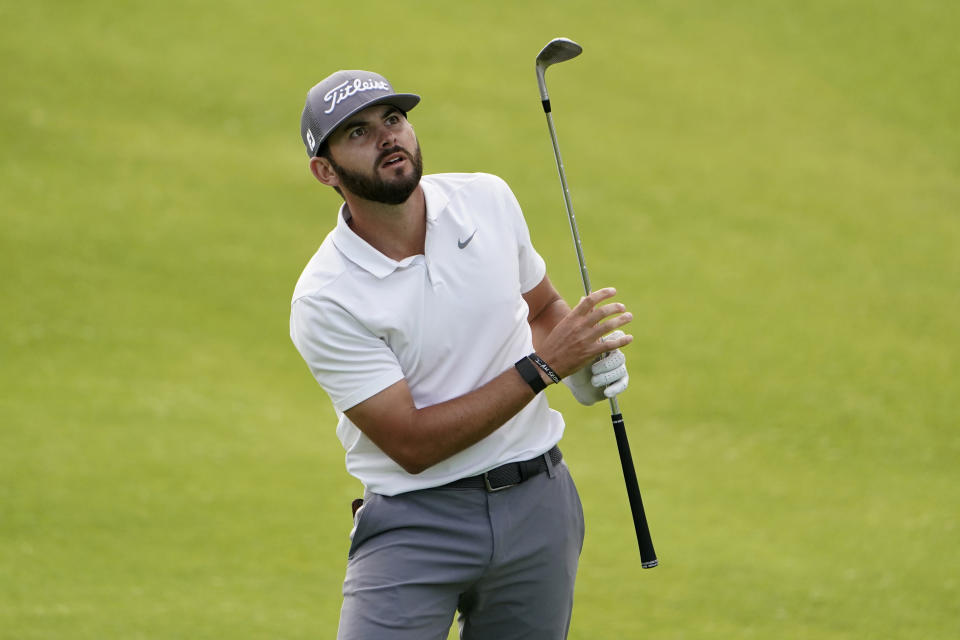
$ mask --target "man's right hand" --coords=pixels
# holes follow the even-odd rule
[[[633,341],[633,336],[622,332],[609,336],[607,340],[600,340],[604,336],[629,323],[634,318],[622,303],[599,304],[617,294],[614,288],[602,288],[581,299],[577,305],[562,319],[555,326],[537,347],[537,353],[562,378],[574,373],[593,361],[599,354],[625,346]]]

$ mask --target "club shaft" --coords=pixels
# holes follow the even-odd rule
[[[564,200],[578,260],[585,295],[589,295],[592,290],[583,252],[569,189],[565,175],[565,171],[559,147],[551,112],[547,109],[546,116],[562,188]],[[549,108],[546,104],[545,109]]]
[[[653,568],[659,564],[652,542],[623,419],[617,398],[609,398],[612,421],[637,540],[641,558],[641,568]],[[591,286],[566,176],[552,116],[549,98],[541,71],[539,78],[542,102],[550,134],[566,209],[576,251],[585,295],[591,294]]]
[[[553,121],[551,112],[547,110],[549,107],[545,105],[546,117],[553,147],[570,227],[576,251],[585,295],[589,295],[592,289],[583,251],[568,184],[565,175],[565,171]],[[620,415],[618,400],[614,397],[609,399],[611,412],[612,415]]]

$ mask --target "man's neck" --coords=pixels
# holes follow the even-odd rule
[[[424,253],[426,226],[426,205],[422,188],[419,184],[406,202],[396,205],[390,205],[357,198],[345,192],[345,200],[351,215],[349,223],[353,231],[370,245],[388,257],[398,261],[411,256]]]

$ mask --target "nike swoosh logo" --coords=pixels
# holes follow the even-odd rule
[[[477,231],[476,228],[473,233],[464,241],[460,241],[458,237],[458,245],[459,249],[463,249],[471,242]]]

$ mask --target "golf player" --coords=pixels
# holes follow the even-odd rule
[[[462,639],[565,639],[570,622],[576,571],[584,533],[583,513],[576,489],[558,446],[565,424],[540,391],[561,379],[583,405],[621,393],[629,381],[621,348],[633,339],[618,329],[633,319],[609,287],[592,292],[571,309],[550,283],[543,258],[534,249],[518,201],[503,180],[485,173],[422,175],[421,146],[406,115],[421,101],[418,95],[397,92],[377,73],[353,70],[336,72],[309,90],[300,122],[312,175],[344,198],[334,226],[300,276],[293,295],[290,323],[291,338],[338,414],[337,434],[346,452],[346,469],[364,484],[364,504],[354,513],[338,637],[346,640],[443,640],[457,610]]]

